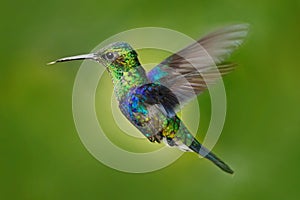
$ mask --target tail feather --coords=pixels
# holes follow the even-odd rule
[[[232,174],[235,172],[224,162],[206,148],[199,143],[195,138],[194,140],[190,146],[188,147],[190,148],[195,152],[201,155],[211,161],[221,169],[226,172]]]

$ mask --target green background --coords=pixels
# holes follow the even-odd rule
[[[165,199],[299,199],[300,135],[300,118],[299,61],[300,43],[299,34],[300,4],[298,0],[282,1],[265,0],[239,1],[235,0],[221,1],[202,0],[198,1],[103,1],[60,1],[56,0],[48,1],[27,0],[29,1],[2,1],[0,11],[1,30],[0,103],[0,199]],[[235,72],[224,79],[227,92],[228,108],[226,123],[220,139],[214,150],[236,170],[233,176],[225,174],[210,163],[191,154],[184,154],[178,161],[164,169],[146,174],[131,174],[120,172],[105,166],[92,157],[82,144],[76,131],[72,116],[72,92],[73,84],[80,62],[75,62],[46,67],[45,63],[62,56],[88,52],[102,41],[114,34],[133,28],[147,26],[155,26],[173,29],[186,34],[196,39],[202,34],[217,27],[234,22],[247,22],[251,24],[251,32],[245,45],[231,58],[241,65]],[[200,105],[209,105],[208,94],[198,97]],[[119,130],[111,134],[122,134]]]

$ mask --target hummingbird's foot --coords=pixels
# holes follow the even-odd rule
[[[162,135],[161,134],[157,134],[152,136],[147,137],[149,141],[155,143],[153,142],[161,143],[162,137]]]
[[[154,136],[149,136],[151,137],[147,137],[149,141],[154,143],[156,140]]]

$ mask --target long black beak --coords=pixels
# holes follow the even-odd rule
[[[62,58],[59,59],[52,62],[47,63],[47,65],[51,65],[59,62],[63,62],[76,60],[91,59],[95,60],[96,58],[96,54],[94,53],[90,53],[92,54],[85,54],[81,55],[73,56]]]

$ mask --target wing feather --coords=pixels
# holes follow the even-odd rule
[[[206,89],[208,85],[214,83],[224,75],[229,73],[235,68],[235,64],[225,62],[231,54],[234,51],[241,45],[248,32],[248,24],[238,24],[236,25],[228,26],[207,35],[199,40],[167,58],[154,68],[147,74],[148,78],[151,82],[159,83],[170,89],[176,96],[180,103],[180,109],[187,103]]]

